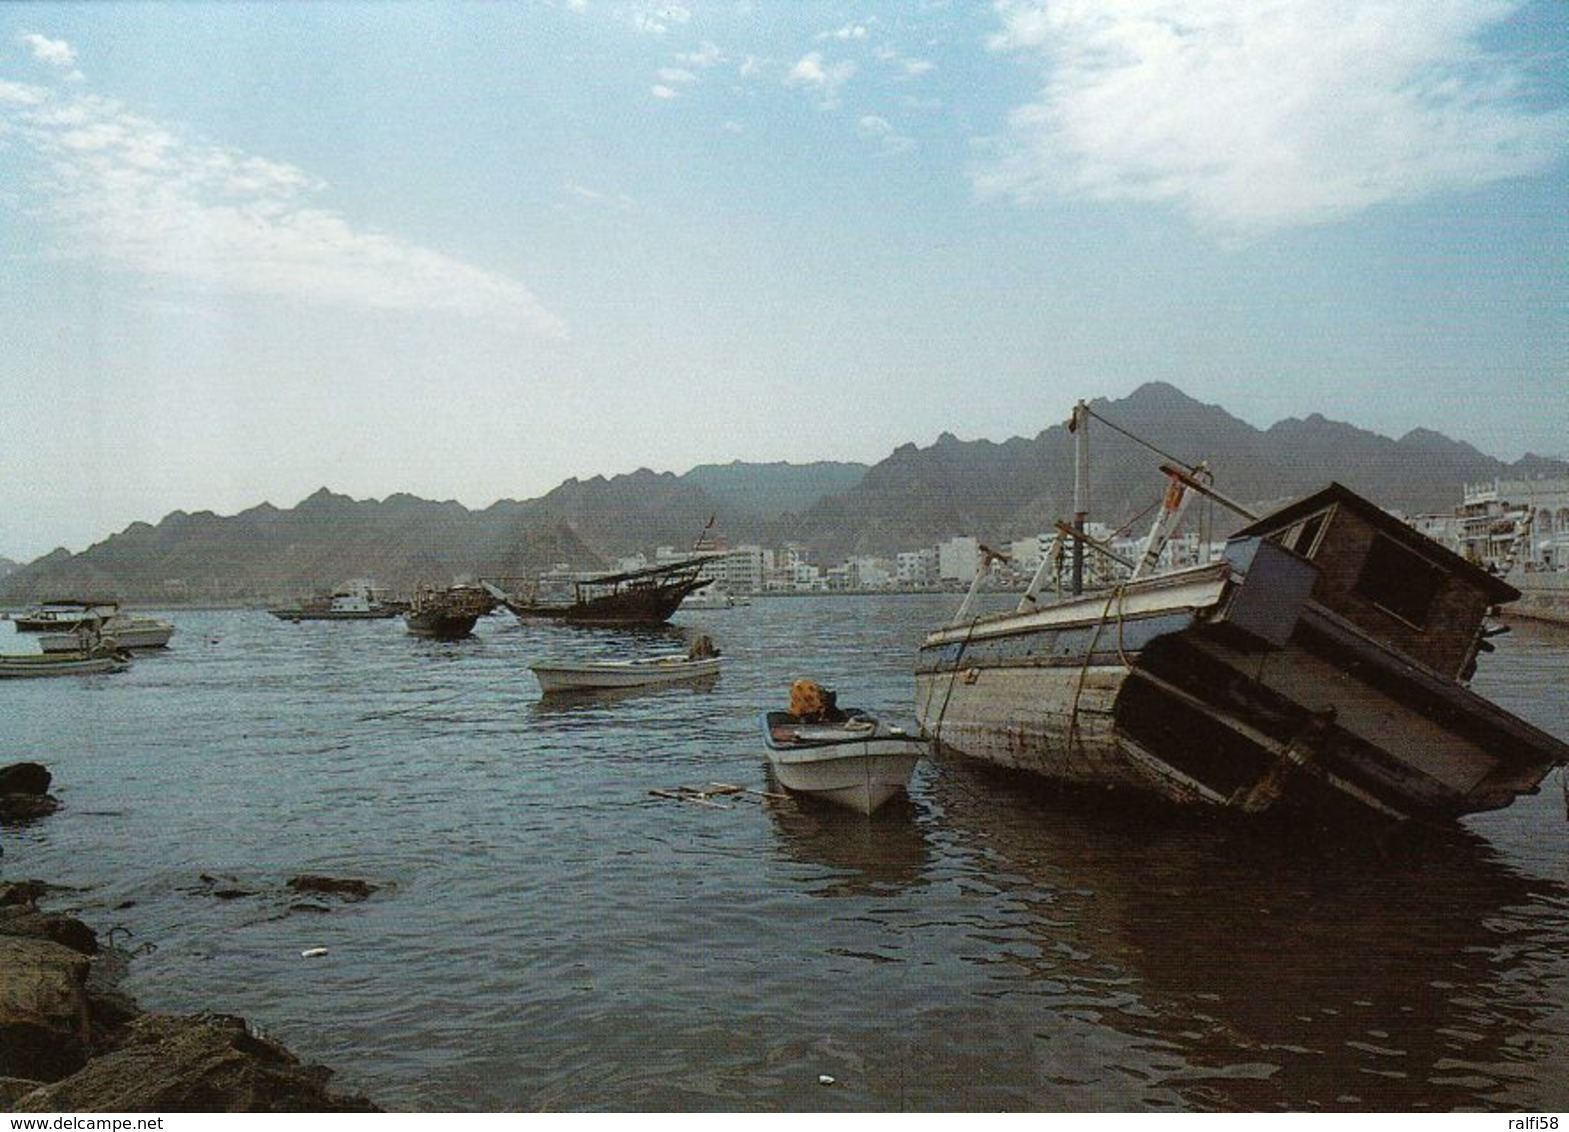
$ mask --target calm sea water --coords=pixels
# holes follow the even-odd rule
[[[258,611],[174,612],[174,646],[119,674],[0,685],[0,764],[34,758],[50,766],[63,810],[28,827],[3,829],[2,873],[73,886],[56,899],[135,952],[128,987],[150,1009],[235,1012],[385,1107],[404,1110],[1565,1110],[1569,1100],[1569,833],[1561,784],[1443,837],[1398,837],[1350,849],[1060,793],[958,760],[923,762],[909,798],[870,818],[786,802],[736,800],[723,809],[657,798],[650,790],[718,781],[767,788],[755,713],[786,702],[790,680],[808,674],[839,690],[840,699],[912,723],[914,646],[954,605],[949,597],[767,599],[737,610],[682,613],[668,630],[634,634],[486,619],[473,640],[438,644],[408,636],[400,622],[288,625]],[[727,663],[712,685],[552,703],[541,700],[528,660],[674,647],[695,631],[712,635]],[[1543,728],[1566,735],[1569,632],[1521,625],[1484,667],[1475,687]],[[293,895],[284,885],[300,872],[362,878],[381,887],[364,902]]]

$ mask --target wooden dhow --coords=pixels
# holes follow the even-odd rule
[[[506,579],[484,583],[486,589],[520,619],[529,620],[542,618],[589,626],[657,625],[668,620],[689,594],[709,583],[702,569],[714,556],[705,554],[631,571],[611,574],[550,576],[527,583]]]
[[[1014,611],[970,617],[968,599],[955,621],[929,634],[919,651],[915,707],[922,727],[942,748],[1054,780],[1153,793],[1180,805],[1286,815],[1443,821],[1507,806],[1569,760],[1569,746],[1468,689],[1479,655],[1491,650],[1488,611],[1519,593],[1337,483],[1246,524],[1227,543],[1221,561],[1159,573],[1156,564],[1189,499],[1200,493],[1247,514],[1211,487],[1205,469],[1167,466],[1168,487],[1161,513],[1128,577],[1097,593],[1082,592],[1082,568],[1074,569],[1076,592],[1045,602],[1040,597],[1048,560]],[[1064,531],[1082,547],[1085,510],[1076,504],[1075,524]],[[1073,426],[1081,439],[1093,415],[1081,402]]]

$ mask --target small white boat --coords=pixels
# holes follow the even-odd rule
[[[685,609],[697,608],[716,609],[732,608],[737,604],[732,595],[723,587],[716,583],[710,583],[690,593],[682,600],[680,608]]]
[[[172,623],[159,618],[122,611],[117,601],[54,601],[17,615],[13,620],[18,631],[40,634],[38,641],[43,652],[80,652],[84,646],[83,634],[93,642],[100,638],[107,638],[120,648],[133,649],[161,648],[167,646],[175,628]]]
[[[26,651],[0,651],[0,678],[83,675],[119,671],[127,666],[130,654],[124,650],[104,644],[67,653],[38,651],[35,641],[29,641]],[[7,644],[18,644],[18,638],[12,637]]]
[[[106,619],[94,627],[83,627],[70,632],[47,633],[39,636],[40,647],[44,653],[63,653],[76,652],[82,650],[84,633],[91,639],[106,639],[121,648],[130,649],[166,648],[174,631],[174,624],[159,618],[120,613]]]
[[[639,658],[578,661],[542,661],[529,665],[544,693],[634,688],[717,676],[720,670],[721,658],[704,637],[688,652],[668,653]]]
[[[779,784],[791,792],[812,796],[870,815],[897,794],[907,791],[911,776],[926,747],[924,741],[859,709],[838,710],[830,703],[825,711],[806,716],[783,710],[762,713],[763,735],[769,761]]]

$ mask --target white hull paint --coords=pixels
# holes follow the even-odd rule
[[[174,632],[173,624],[153,618],[128,618],[119,623],[112,620],[100,628],[99,635],[119,647],[129,649],[166,648]],[[39,637],[40,648],[46,653],[78,652],[82,642],[75,633],[51,633]]]
[[[814,722],[783,712],[763,713],[762,724],[764,741],[771,769],[779,785],[792,792],[813,797],[870,815],[896,795],[907,790],[914,768],[926,750],[925,742],[899,729],[887,727],[861,712],[851,710],[841,722]]]
[[[719,657],[689,658],[683,654],[627,660],[588,662],[542,662],[530,666],[544,693],[634,688],[700,679],[719,675],[721,661]]]

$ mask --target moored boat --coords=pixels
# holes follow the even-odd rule
[[[699,556],[627,572],[558,578],[549,577],[529,583],[484,583],[486,589],[517,617],[525,620],[542,618],[589,626],[607,626],[659,624],[667,621],[689,594],[708,583],[701,571],[712,555]]]
[[[1168,467],[1166,503],[1130,576],[1104,590],[1040,602],[1041,573],[1014,611],[958,619],[927,636],[916,664],[916,710],[922,726],[938,743],[959,753],[1057,780],[1153,793],[1181,805],[1322,817],[1441,820],[1506,806],[1569,760],[1569,746],[1484,699],[1466,687],[1480,655],[1491,650],[1487,612],[1518,592],[1336,483],[1262,517],[1248,514],[1218,562],[1160,573],[1155,564],[1188,499],[1201,493],[1245,513],[1209,486],[1203,470]],[[1080,436],[1092,415],[1081,403],[1074,413]],[[1067,535],[1083,532],[1082,511]]]
[[[41,652],[34,654],[0,654],[0,678],[86,675],[119,671],[128,666],[128,654],[113,652],[97,652],[85,654],[54,652]]]
[[[529,665],[545,694],[639,688],[715,677],[720,673],[721,657],[706,636],[697,639],[689,650],[642,657],[576,661],[568,660],[539,661]]]
[[[160,618],[123,611],[117,601],[73,601],[49,601],[11,618],[19,631],[38,634],[37,640],[43,652],[74,652],[82,649],[84,636],[90,641],[106,638],[122,649],[149,649],[166,647],[176,629],[172,623]]]
[[[496,598],[477,586],[458,585],[444,589],[422,588],[416,591],[404,616],[408,631],[416,635],[447,640],[458,639],[471,634],[479,618],[490,613],[497,604]]]
[[[870,815],[895,796],[907,790],[915,768],[926,749],[924,740],[898,727],[887,725],[863,709],[837,709],[833,695],[811,681],[797,681],[792,690],[791,710],[765,711],[761,716],[764,745],[775,779],[786,789]]]
[[[398,616],[406,608],[401,604],[384,600],[370,590],[340,592],[327,596],[308,599],[296,606],[273,608],[267,612],[279,619],[294,622],[311,620],[341,621],[390,619]]]
[[[48,601],[28,610],[13,615],[11,619],[17,630],[23,632],[70,632],[82,627],[96,624],[119,613],[119,602],[104,600],[72,600]]]

